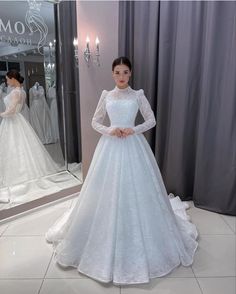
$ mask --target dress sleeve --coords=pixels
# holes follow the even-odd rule
[[[144,122],[132,128],[135,132],[135,134],[140,134],[152,128],[156,125],[156,121],[154,115],[154,114],[148,101],[144,94],[143,90],[139,90],[138,97],[139,109],[144,119]]]
[[[96,109],[94,115],[92,119],[92,123],[91,124],[94,129],[98,132],[104,135],[109,135],[113,128],[112,127],[108,127],[104,125],[103,124],[104,119],[106,114],[106,106],[105,99],[108,92],[105,89],[102,93],[100,98]]]
[[[5,112],[0,113],[0,116],[3,117],[7,117],[12,115],[16,113],[18,103],[21,101],[21,95],[19,91],[15,91],[13,90],[10,97],[11,101],[9,105],[7,107],[5,111]]]

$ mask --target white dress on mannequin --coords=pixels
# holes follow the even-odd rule
[[[44,88],[36,83],[36,85],[32,87],[29,91],[30,103],[30,121],[32,126],[43,144],[47,144],[54,143],[55,141],[52,134],[52,127],[49,108],[45,98],[45,95]]]
[[[56,98],[56,90],[54,87],[50,87],[48,90],[48,97],[50,101],[50,114],[52,125],[53,136],[56,142],[57,140],[58,142],[59,136],[58,117],[57,99]]]
[[[92,161],[77,202],[74,207],[55,223],[46,234],[47,241],[54,243],[57,262],[63,266],[73,266],[80,272],[96,280],[107,283],[111,281],[115,284],[130,284],[147,283],[151,278],[163,276],[181,264],[187,266],[192,264],[195,251],[198,245],[196,239],[198,234],[195,226],[185,218],[185,204],[178,199],[172,198],[179,214],[175,214],[165,188],[157,163],[149,145],[142,133],[153,127],[156,121],[150,106],[142,90],[136,91],[129,87],[122,90],[116,87],[113,91],[103,91],[92,121],[93,128],[102,134],[94,153]],[[134,129],[135,133],[125,138],[120,138],[110,135],[111,130],[117,127]],[[144,117],[145,122],[134,127],[135,119],[139,109]],[[111,123],[109,127],[104,126],[103,121],[107,111]]]
[[[48,153],[29,123],[20,112],[21,112],[25,99],[24,93],[20,87],[16,87],[3,99],[6,106],[5,112],[0,113],[2,120],[0,127],[0,187],[7,187],[33,179],[36,179],[47,175],[56,173],[59,169]],[[0,202],[1,200],[1,192],[0,194]]]

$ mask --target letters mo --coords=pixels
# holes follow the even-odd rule
[[[13,25],[10,20],[10,19],[4,23],[2,19],[0,17],[0,33],[4,32],[5,33],[9,33],[11,34],[15,33],[19,35],[23,35],[25,32],[25,24],[20,21],[16,21]]]

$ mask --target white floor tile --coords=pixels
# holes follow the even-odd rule
[[[190,216],[192,221],[196,226],[200,234],[235,234],[232,230],[225,222],[219,214],[194,207],[190,208],[187,212]]]
[[[236,248],[235,235],[204,235],[200,237],[198,250],[196,252],[193,265],[192,266],[194,272],[197,277],[207,277],[230,276],[235,276],[236,272],[235,257],[236,259],[235,253],[236,255],[235,248]]]
[[[236,216],[222,215],[220,215],[224,220],[230,227],[234,232],[235,234],[236,232]]]
[[[52,254],[52,250],[50,245],[46,243],[44,237],[6,237],[2,236],[0,239],[0,279],[13,278],[43,278],[45,274],[51,258]]]
[[[5,294],[38,294],[42,281],[42,280],[38,279],[40,280],[0,280],[0,293]]]
[[[3,223],[5,224],[0,224],[0,237],[2,235],[9,225],[8,223]]]
[[[201,288],[203,292],[203,294],[223,294],[221,293],[229,294],[235,294],[236,292],[236,277],[221,277],[217,278],[198,278],[199,283]]]
[[[122,286],[121,289],[121,294],[190,294],[188,293],[195,294],[201,294],[201,291],[195,278],[159,278],[151,281],[151,283],[145,285],[129,286]]]
[[[44,236],[49,227],[62,215],[63,215],[67,208],[65,207],[57,208],[51,207],[44,210],[31,213],[26,215],[11,222],[9,226],[4,232],[3,236],[29,236],[40,235]]]
[[[80,274],[76,269],[71,267],[65,268],[60,267],[56,262],[56,261],[53,256],[53,259],[52,259],[46,275],[46,278],[58,278],[56,279],[65,278],[78,278],[76,279],[83,278],[87,278],[87,276]]]
[[[180,277],[184,278],[184,277],[188,278],[186,277],[194,277],[194,274],[192,269],[190,265],[189,267],[180,266],[179,267],[175,269],[169,274],[168,275],[167,277],[169,278]]]
[[[46,279],[43,284],[40,294],[95,294],[120,294],[120,288],[112,285],[102,284],[98,282],[94,281],[90,279]]]

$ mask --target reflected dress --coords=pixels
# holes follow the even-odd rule
[[[181,264],[187,266],[192,264],[195,251],[198,245],[196,240],[198,235],[195,225],[174,212],[169,199],[156,161],[150,147],[142,133],[155,126],[155,119],[149,103],[144,94],[143,90],[136,91],[129,87],[125,89],[116,88],[111,91],[103,91],[92,121],[93,128],[102,134],[94,153],[92,161],[77,202],[74,207],[55,223],[48,231],[46,235],[46,240],[55,244],[55,258],[60,265],[75,267],[80,272],[96,280],[107,283],[112,282],[117,285],[147,283],[151,278],[163,276]],[[110,135],[111,130],[116,127],[133,129],[135,133],[125,138],[120,138]],[[144,118],[144,123],[135,126],[135,119],[139,109]],[[107,112],[111,123],[109,127],[103,126],[103,121]],[[184,211],[184,205],[179,200],[178,206]]]
[[[25,92],[19,87],[15,87],[4,99],[6,110],[0,114],[2,121],[0,125],[0,187],[7,187],[44,176],[55,173],[60,169],[52,159],[29,123],[20,112],[25,102]],[[1,191],[0,193],[0,201],[1,199]]]
[[[5,108],[4,100],[4,96],[6,96],[6,93],[4,93],[3,89],[0,84],[0,113],[3,112],[4,112]],[[2,120],[2,119],[0,116],[0,124]]]
[[[30,122],[33,128],[43,144],[46,144],[55,143],[55,139],[53,137],[52,125],[50,115],[50,111],[47,102],[46,103],[44,88],[41,86],[34,86],[30,89],[29,93],[30,101]]]
[[[49,98],[51,102],[50,103],[50,114],[52,126],[53,139],[54,138],[56,142],[57,141],[59,140],[59,134],[58,117],[58,110],[57,103],[56,90],[54,87],[50,87],[48,90],[48,98]]]
[[[21,111],[21,113],[28,122],[30,122],[30,119],[29,108],[26,102],[26,93],[24,89],[22,87],[21,89],[24,101],[23,104]]]

